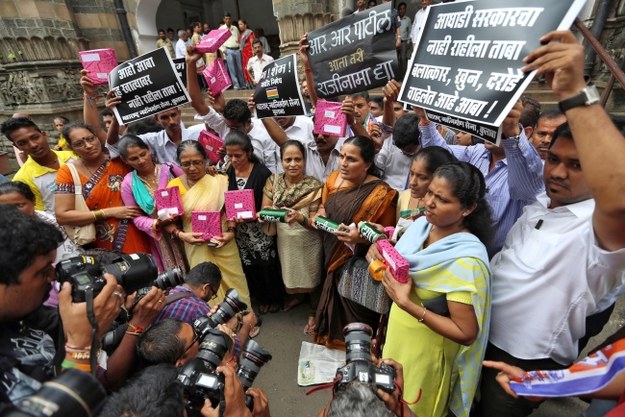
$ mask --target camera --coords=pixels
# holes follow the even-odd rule
[[[371,359],[371,343],[372,331],[371,327],[363,323],[350,323],[344,327],[343,332],[345,340],[346,350],[346,365],[337,369],[334,391],[336,393],[344,389],[350,382],[355,381],[370,385],[374,388],[379,388],[390,393],[394,391],[396,374],[394,368],[383,363],[379,368],[372,364]]]
[[[151,255],[137,253],[135,254],[124,254],[117,258],[110,264],[102,265],[92,256],[78,256],[61,261],[56,266],[56,275],[58,283],[68,282],[72,283],[72,297],[74,302],[84,302],[86,298],[86,292],[91,289],[95,298],[106,284],[104,273],[112,274],[128,294],[151,285],[161,288],[168,286],[173,286],[184,281],[181,271],[177,268],[159,275],[157,267]]]
[[[183,385],[188,406],[201,408],[205,399],[209,399],[213,407],[216,407],[223,395],[223,390],[224,384],[223,375],[216,373],[216,369],[222,360],[224,356],[232,347],[232,341],[229,336],[217,329],[207,329],[202,337],[201,342],[197,356],[183,365],[178,374],[177,379]]]
[[[260,370],[268,361],[272,359],[272,355],[264,349],[255,341],[251,339],[248,339],[243,351],[240,356],[239,367],[237,373],[237,375],[243,386],[245,391],[252,385]],[[253,409],[253,397],[246,395],[245,398],[246,405],[251,412]]]
[[[218,324],[225,324],[236,314],[246,309],[247,305],[239,299],[238,292],[232,288],[227,290],[225,297],[222,303],[220,303],[218,308],[211,317],[203,316],[199,317],[194,321],[193,326],[196,332],[202,340],[206,332],[210,329],[216,328]]]
[[[15,407],[11,408],[0,414],[1,417],[63,417],[67,416],[78,417],[95,416],[103,404],[106,394],[105,390],[91,374],[74,369],[69,369],[55,379],[44,383],[41,389],[32,395],[22,398]]]

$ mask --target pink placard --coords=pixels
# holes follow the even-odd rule
[[[230,38],[231,34],[230,30],[226,28],[221,29],[215,29],[211,31],[207,34],[202,37],[200,42],[195,46],[195,50],[199,53],[215,53],[223,43],[224,43]]]
[[[178,187],[170,187],[168,188],[160,189],[156,190],[154,197],[159,218],[164,220],[168,218],[173,218],[180,217],[184,212],[181,200],[180,192]]]
[[[342,103],[332,102],[320,99],[316,103],[313,133],[341,137],[345,136],[347,124],[347,116],[341,112]]]
[[[230,77],[226,69],[224,62],[221,58],[217,58],[212,63],[207,66],[203,72],[203,74],[210,92],[213,97],[220,95],[224,91],[229,88],[232,84]]]
[[[202,239],[209,240],[216,236],[222,236],[221,223],[221,213],[214,211],[192,211],[192,231],[198,233],[203,233]]]
[[[106,48],[104,49],[100,49],[84,51],[79,51],[79,57],[84,69],[88,71],[88,76],[92,81],[96,85],[108,83],[108,73],[115,68],[118,64],[114,49],[110,48]]]
[[[256,219],[256,214],[254,197],[254,193],[252,189],[239,190],[227,191],[224,193],[225,197],[226,218],[229,220],[233,219],[252,220]]]
[[[198,140],[203,147],[206,151],[210,161],[212,164],[216,164],[221,158],[218,152],[224,145],[223,140],[218,136],[206,130],[200,132]]]
[[[401,283],[406,283],[409,279],[409,264],[397,251],[388,240],[379,240],[377,243],[377,247],[385,262],[389,267],[394,278]]]

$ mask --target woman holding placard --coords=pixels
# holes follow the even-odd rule
[[[236,239],[241,256],[241,260],[251,294],[260,304],[258,311],[262,314],[269,312],[276,312],[282,307],[284,300],[284,289],[281,276],[277,250],[274,237],[264,234],[260,224],[253,218],[237,218]],[[225,146],[230,165],[227,170],[228,180],[228,190],[253,190],[253,206],[249,209],[256,212],[260,211],[263,195],[263,189],[271,173],[268,168],[263,165],[254,154],[251,141],[248,135],[238,130],[232,130],[225,136]]]
[[[225,218],[224,210],[224,194],[228,186],[228,180],[226,176],[218,174],[213,176],[206,173],[206,168],[208,161],[206,151],[196,140],[185,140],[179,146],[177,152],[177,159],[183,171],[183,175],[173,179],[168,183],[168,187],[177,187],[181,194],[184,213],[182,217],[182,230],[175,224],[165,225],[165,231],[184,242],[185,252],[191,268],[203,262],[212,262],[220,268],[222,275],[221,287],[218,292],[218,300],[222,300],[228,288],[234,288],[238,291],[240,300],[250,305],[249,292],[241,265],[239,252],[235,241],[236,223]],[[193,212],[216,212],[220,213],[217,227],[221,235],[216,235],[204,240],[203,232],[193,232]]]
[[[143,212],[132,220],[135,226],[150,237],[151,253],[158,267],[161,272],[177,267],[184,271],[188,270],[184,249],[179,240],[171,238],[170,233],[163,233],[163,226],[168,222],[158,218],[155,200],[155,190],[166,188],[168,183],[174,178],[181,176],[184,172],[177,165],[169,163],[157,164],[154,160],[150,147],[137,136],[133,135],[124,135],[118,145],[118,150],[123,161],[134,170],[126,175],[122,183],[122,198],[125,206],[138,206]]]

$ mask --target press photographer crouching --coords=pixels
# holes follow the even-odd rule
[[[379,360],[373,363],[371,352],[371,341],[372,331],[371,327],[363,323],[351,323],[343,328],[346,350],[346,365],[338,369],[333,384],[333,400],[321,410],[318,417],[388,417],[397,416],[404,417],[413,416],[412,412],[401,400],[403,388],[403,368],[400,364],[390,359]]]

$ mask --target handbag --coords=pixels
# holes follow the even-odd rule
[[[373,279],[369,272],[368,268],[369,264],[363,257],[353,256],[346,263],[342,270],[338,285],[338,291],[340,295],[365,307],[371,310],[381,314],[388,312],[391,304],[391,299],[387,294],[382,283]]]
[[[96,240],[96,229],[94,223],[87,224],[89,225],[77,226],[65,225],[63,226],[68,236],[76,245],[81,246],[91,243]],[[78,173],[75,167],[72,163],[66,163],[71,173],[74,182],[75,210],[80,211],[90,211],[82,194],[82,184],[78,175]]]

